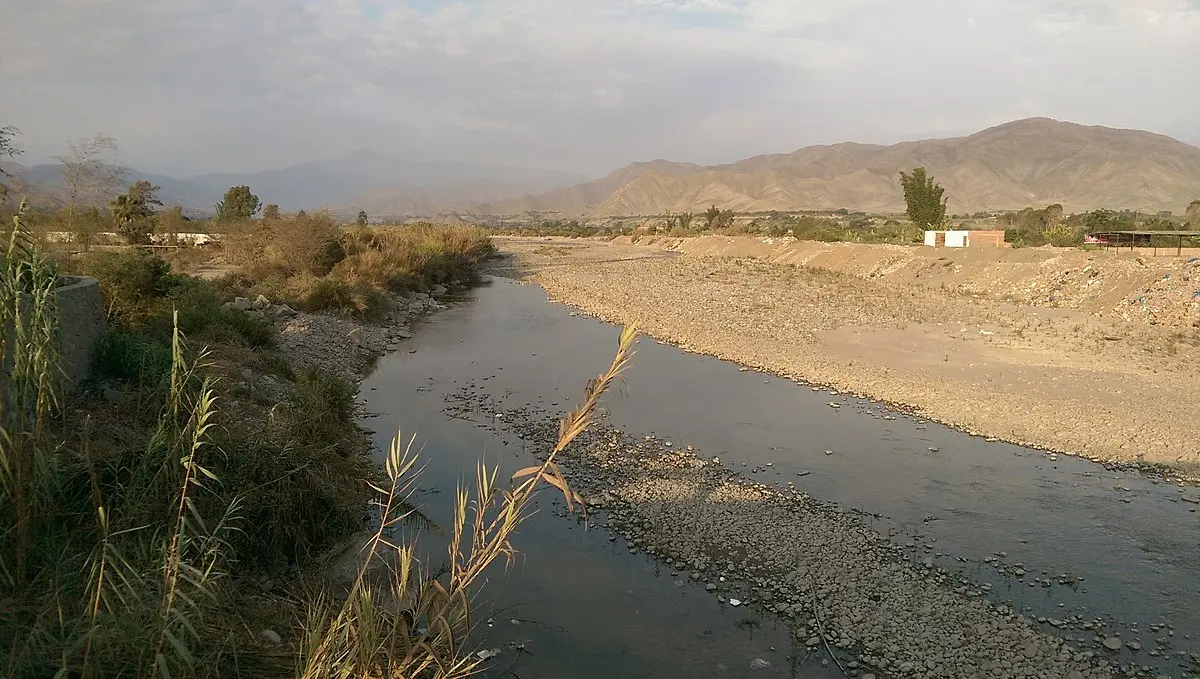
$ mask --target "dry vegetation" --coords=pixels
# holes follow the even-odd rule
[[[221,251],[226,261],[240,270],[230,281],[252,294],[263,294],[272,299],[288,300],[309,311],[342,310],[367,319],[377,318],[387,309],[386,293],[419,290],[469,277],[477,264],[495,252],[490,240],[482,230],[461,226],[420,225],[374,229],[360,226],[344,228],[323,212],[318,214],[249,221],[228,230],[221,238]]]

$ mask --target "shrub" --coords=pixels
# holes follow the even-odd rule
[[[85,274],[96,278],[106,299],[112,316],[129,321],[138,321],[159,311],[159,304],[179,281],[166,262],[148,252],[139,249],[133,251],[118,253],[107,252],[90,254],[80,261],[80,270]]]
[[[94,356],[94,368],[98,376],[129,382],[139,382],[150,385],[159,383],[169,373],[172,359],[170,349],[160,342],[144,334],[118,329],[109,329],[98,344]]]
[[[389,303],[383,292],[362,282],[353,283],[334,278],[320,278],[312,281],[301,303],[303,309],[310,312],[333,311],[342,312],[365,320],[379,321],[387,314]]]

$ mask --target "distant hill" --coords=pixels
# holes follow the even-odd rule
[[[208,214],[230,186],[246,184],[265,203],[278,203],[284,211],[328,207],[339,213],[355,214],[360,208],[375,216],[403,216],[433,214],[448,206],[476,204],[530,192],[544,192],[588,179],[584,175],[548,170],[468,163],[411,161],[363,150],[336,159],[307,162],[280,169],[251,173],[211,173],[181,179],[129,170],[128,181],[146,179],[161,187],[160,197],[166,205],[180,204],[191,214]],[[28,191],[44,202],[61,202],[65,193],[60,166],[54,163],[25,167],[7,162],[5,167],[15,172]]]
[[[923,165],[947,191],[950,212],[1014,209],[1060,202],[1068,212],[1102,208],[1181,212],[1190,201],[1200,197],[1200,149],[1171,138],[1143,131],[1081,125],[1044,118],[1032,118],[999,125],[965,137],[907,142],[887,146],[851,143],[806,147],[790,153],[758,156],[726,165],[704,166],[659,161],[632,164],[600,180],[542,194],[493,203],[481,209],[495,213],[518,213],[531,210],[595,216],[650,215],[669,211],[702,210],[711,205],[741,211],[753,211],[845,208],[870,211],[903,211],[904,203],[897,173]]]

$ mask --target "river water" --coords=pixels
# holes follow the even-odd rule
[[[866,401],[813,388],[642,339],[623,386],[605,401],[610,423],[634,435],[655,435],[690,446],[761,482],[790,483],[818,498],[874,515],[874,528],[909,546],[913,560],[931,559],[1037,618],[1058,619],[1074,614],[1106,620],[1127,641],[1140,640],[1141,652],[1121,651],[1125,658],[1177,678],[1184,669],[1179,653],[1200,653],[1200,513],[1189,501],[1198,491],[1075,459],[974,437]],[[841,677],[823,654],[795,648],[785,627],[753,611],[722,606],[698,584],[684,583],[599,528],[556,516],[548,495],[541,512],[523,526],[515,541],[522,557],[506,572],[497,572],[484,591],[485,644],[503,649],[495,676],[546,677]],[[382,358],[361,391],[379,450],[398,429],[424,445],[423,503],[434,521],[448,523],[456,483],[473,478],[480,457],[510,472],[533,459],[521,440],[505,430],[504,408],[530,405],[559,415],[577,401],[587,380],[608,366],[619,330],[550,302],[539,288],[496,277],[424,322],[399,352]],[[467,385],[477,385],[500,405],[491,418],[463,418],[446,413],[447,399]],[[1090,641],[1090,632],[1072,628],[1062,635]],[[757,658],[772,664],[751,670]]]

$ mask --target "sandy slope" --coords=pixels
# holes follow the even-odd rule
[[[1200,397],[1200,262],[1175,257],[1150,258],[1075,251],[957,251],[894,247],[700,238],[644,243],[505,239],[500,243],[551,296],[613,322],[640,320],[647,333],[695,351],[917,407],[933,418],[991,436],[1104,459],[1169,464],[1200,472],[1200,446],[1195,433]],[[662,259],[662,248],[671,248],[683,256]]]

